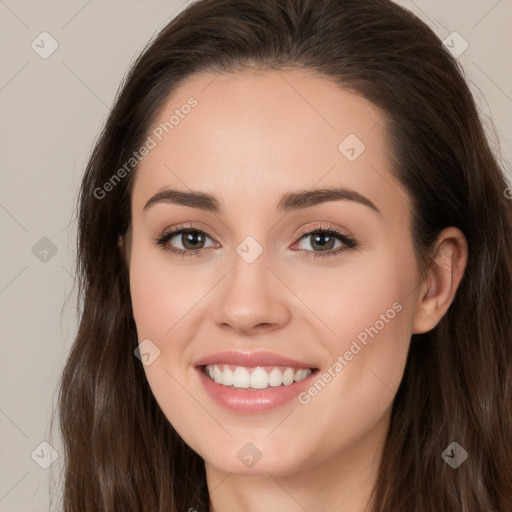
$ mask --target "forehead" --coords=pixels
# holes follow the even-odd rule
[[[309,189],[315,187],[344,186],[372,196],[376,202],[392,204],[403,191],[390,173],[386,139],[384,114],[370,102],[326,79],[305,71],[250,71],[227,74],[209,74],[192,76],[174,90],[158,113],[148,134],[155,145],[142,160],[136,173],[132,200],[134,211],[143,209],[143,201],[166,186],[206,191],[233,203],[237,197],[242,204],[261,203],[263,194],[269,201],[292,189]]]

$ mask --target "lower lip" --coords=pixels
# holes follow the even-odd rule
[[[318,370],[313,371],[310,375],[301,381],[286,386],[270,387],[263,390],[256,390],[230,387],[224,386],[215,382],[206,375],[201,367],[195,369],[199,372],[199,377],[207,393],[220,405],[232,411],[242,413],[259,413],[271,410],[280,406],[292,400],[308,387],[317,376]]]

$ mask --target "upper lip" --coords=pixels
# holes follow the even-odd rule
[[[269,352],[252,352],[226,351],[209,355],[202,358],[195,362],[195,366],[200,366],[216,364],[230,364],[238,366],[252,367],[263,366],[283,366],[302,369],[316,368],[313,365],[297,361],[293,359]]]

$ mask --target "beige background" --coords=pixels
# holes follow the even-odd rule
[[[88,155],[106,117],[124,73],[151,36],[190,2],[168,1],[41,1],[0,0],[0,39],[2,55],[0,74],[0,125],[1,163],[0,214],[1,238],[0,305],[2,332],[0,367],[0,512],[49,511],[49,480],[59,478],[61,457],[48,469],[41,468],[31,457],[43,462],[48,459],[49,449],[38,446],[46,440],[61,453],[58,429],[50,436],[49,423],[59,375],[76,331],[74,268],[76,225],[74,217],[78,188]],[[512,46],[512,0],[428,0],[400,0],[400,4],[410,9],[428,23],[442,40],[455,30],[469,43],[468,49],[459,57],[496,150],[501,145],[502,163],[510,174],[512,157],[512,68],[509,50]],[[42,59],[30,45],[44,31],[48,31],[60,46],[48,59]],[[42,237],[47,237],[58,251],[43,263],[31,250]],[[57,503],[50,510],[60,510]]]

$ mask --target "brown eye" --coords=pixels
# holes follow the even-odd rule
[[[324,232],[317,232],[309,235],[304,236],[303,239],[311,237],[310,245],[313,249],[317,249],[321,251],[325,250],[329,250],[333,249],[336,241],[336,237],[331,234]]]
[[[299,249],[307,256],[313,258],[320,257],[327,257],[334,256],[349,249],[353,249],[358,247],[358,243],[352,238],[331,227],[326,228],[316,227],[315,229],[306,232],[302,232],[299,242],[309,239],[308,247]],[[337,240],[339,242],[336,247]]]
[[[207,239],[212,239],[207,233],[202,230],[198,229],[180,227],[174,230],[164,233],[161,237],[156,240],[157,245],[169,252],[183,256],[196,256],[203,252],[201,251],[209,247],[205,245]]]
[[[201,249],[205,242],[205,238],[204,233],[197,231],[190,231],[186,232],[184,230],[181,234],[180,242],[181,242],[185,249],[194,250]]]

